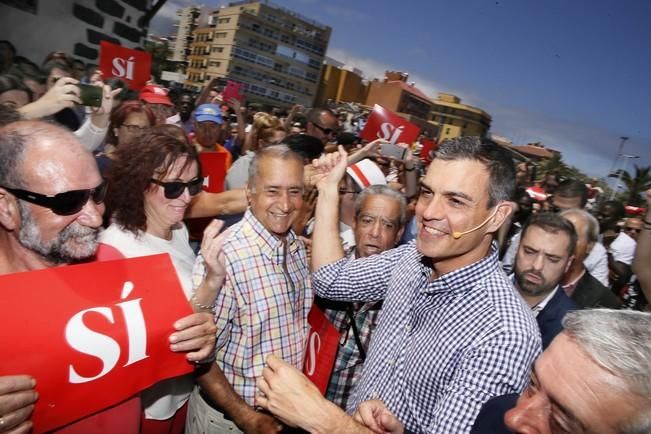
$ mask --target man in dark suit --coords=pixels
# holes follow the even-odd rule
[[[574,253],[577,236],[572,224],[562,217],[553,213],[541,213],[531,217],[524,226],[521,239],[514,263],[514,285],[524,300],[530,306],[539,326],[542,338],[543,350],[547,347],[556,335],[562,331],[561,321],[566,312],[579,308],[564,292],[559,284],[574,259]]]
[[[584,265],[584,261],[597,241],[599,230],[599,224],[596,218],[583,209],[572,209],[561,212],[561,216],[570,221],[573,225],[577,233],[577,241],[572,264],[564,276],[561,284],[566,294],[578,305],[583,308],[603,307],[617,309],[621,307],[621,302],[615,294],[590,274]]]

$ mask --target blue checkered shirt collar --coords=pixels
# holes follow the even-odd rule
[[[250,208],[248,208],[242,220],[243,224],[242,229],[246,236],[255,241],[263,255],[276,264],[282,264],[284,255],[283,240],[277,237],[264,227],[260,221],[254,215]],[[287,235],[288,254],[295,254],[299,248],[298,239],[291,228]]]
[[[497,259],[498,249],[497,243],[493,242],[490,247],[489,254],[480,260],[466,266],[442,275],[437,278],[430,281],[427,286],[422,289],[423,293],[432,295],[437,294],[460,294],[468,292],[477,286],[480,281],[484,279],[486,275],[497,269],[499,264]],[[428,264],[428,258],[421,256],[421,272],[430,279],[433,273],[432,267]]]

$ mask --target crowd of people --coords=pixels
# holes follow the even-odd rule
[[[223,90],[211,82],[199,94],[150,82],[138,93],[57,51],[39,65],[19,56],[8,41],[0,41],[0,275],[88,262],[168,253],[193,314],[179,319],[170,338],[170,351],[182,352],[194,366],[193,374],[162,381],[125,401],[54,431],[58,433],[271,433],[298,429],[318,433],[651,433],[651,267],[651,190],[646,192],[647,210],[643,217],[626,217],[623,203],[613,200],[588,203],[588,187],[578,180],[547,176],[539,182],[528,164],[516,164],[504,147],[480,137],[459,137],[441,143],[429,162],[418,157],[420,142],[399,144],[409,149],[403,160],[381,154],[383,140],[367,142],[358,138],[368,114],[348,105],[253,112],[235,97],[224,101]],[[306,354],[310,310],[318,307],[340,335],[325,397],[301,372]],[[31,415],[38,398],[38,385],[29,372],[0,377],[0,433],[28,433],[32,427]],[[101,102],[93,108],[81,105],[78,83],[88,83],[101,89]],[[531,192],[533,185],[544,190],[542,197]]]

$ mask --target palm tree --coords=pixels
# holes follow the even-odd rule
[[[634,164],[635,172],[635,176],[632,176],[628,171],[620,169],[609,176],[619,178],[625,185],[627,190],[624,194],[626,201],[629,205],[638,206],[642,205],[643,201],[641,194],[651,187],[651,166],[641,167]]]

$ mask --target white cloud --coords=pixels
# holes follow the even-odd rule
[[[354,67],[360,69],[363,73],[364,78],[371,80],[374,78],[383,79],[386,70],[403,70],[398,66],[379,62],[374,59],[367,57],[363,57],[357,56],[343,49],[333,47],[329,47],[327,53],[328,56],[343,63],[347,66]],[[443,87],[432,81],[416,74],[414,75],[410,74],[408,81],[415,82],[417,88],[421,90],[427,95],[431,97],[435,97],[439,90],[443,89]]]

